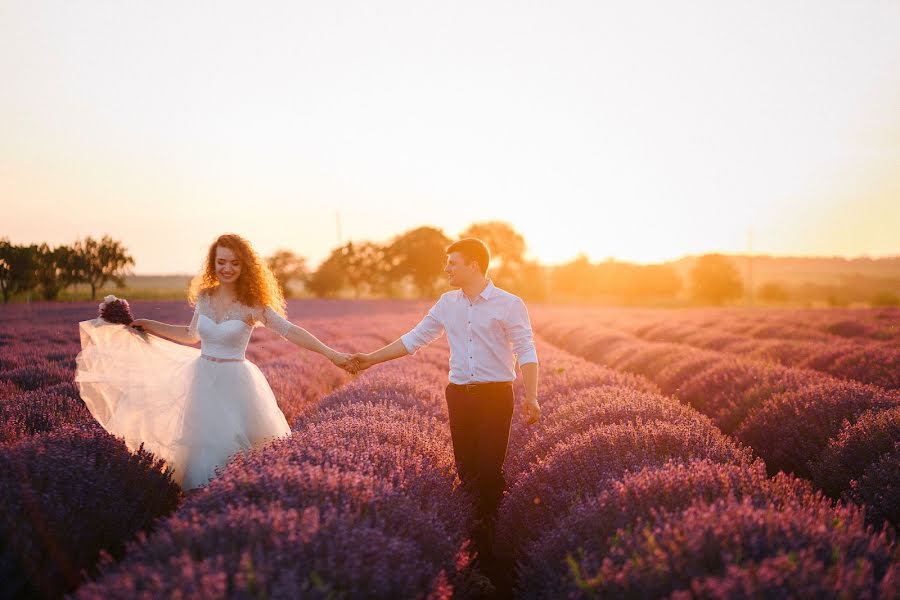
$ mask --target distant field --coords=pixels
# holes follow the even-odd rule
[[[643,597],[898,597],[900,556],[894,536],[900,513],[900,310],[688,309],[626,309],[532,305],[530,310],[539,356],[543,417],[537,426],[524,427],[516,407],[506,464],[507,491],[497,518],[497,551],[515,578],[494,581],[518,598]],[[148,597],[168,597],[217,586],[215,597],[478,597],[486,582],[471,552],[472,503],[456,479],[444,397],[449,353],[445,336],[420,353],[350,376],[262,328],[253,334],[247,357],[262,369],[294,431],[292,438],[234,459],[212,485],[187,500],[148,455],[133,455],[88,415],[73,380],[79,321],[96,317],[95,302],[15,304],[0,310],[0,537],[5,543],[0,575],[12,597],[58,597],[74,590],[77,598],[129,598],[139,589]],[[373,350],[415,326],[431,303],[398,301],[295,300],[288,303],[289,318],[341,350]],[[134,300],[134,315],[185,324],[191,313],[181,294],[176,302]],[[97,569],[101,549],[112,555]],[[134,542],[135,533],[152,529],[149,536]]]
[[[167,276],[125,276],[125,288],[118,288],[112,284],[105,285],[97,294],[98,298],[111,294],[131,300],[175,300],[185,298],[192,275],[169,275]],[[90,299],[90,287],[85,285],[79,285],[68,288],[60,294],[59,301],[81,301]]]

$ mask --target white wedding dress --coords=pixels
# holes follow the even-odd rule
[[[123,438],[129,449],[136,450],[140,445],[164,460],[173,471],[173,479],[186,490],[206,485],[234,453],[261,445],[272,439],[290,434],[290,428],[264,376],[257,366],[244,358],[254,325],[262,324],[284,337],[294,325],[269,308],[251,308],[237,302],[217,321],[207,295],[200,296],[189,329],[190,334],[201,338],[201,350],[151,335],[138,333],[133,328],[96,319],[79,323],[82,349],[76,359],[76,380],[82,398],[93,416],[109,433]]]

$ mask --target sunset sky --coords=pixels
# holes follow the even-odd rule
[[[900,255],[900,1],[535,2],[59,2],[0,0],[0,234],[18,243],[69,243],[79,236],[111,234],[131,250],[138,274],[192,272],[199,266],[206,245],[220,232],[239,232],[265,254],[287,247],[317,263],[339,242],[335,215],[340,214],[343,239],[384,241],[403,230],[426,224],[440,226],[452,238],[473,221],[506,220],[526,237],[530,257],[556,264],[583,252],[594,259],[660,261],[708,251],[745,252],[752,227],[753,251],[770,254],[872,256]]]

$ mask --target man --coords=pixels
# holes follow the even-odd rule
[[[468,238],[456,242],[447,248],[446,272],[451,286],[459,288],[444,294],[416,327],[392,343],[372,353],[354,354],[352,359],[361,371],[375,364],[414,353],[447,332],[450,349],[450,369],[446,397],[451,435],[457,471],[463,483],[476,494],[479,525],[476,535],[480,555],[490,562],[493,542],[493,524],[505,484],[503,472],[513,408],[513,386],[516,358],[522,371],[525,390],[524,417],[529,425],[538,421],[541,411],[537,398],[538,366],[532,331],[526,307],[520,298],[496,287],[487,276],[490,254],[486,245],[478,239]]]

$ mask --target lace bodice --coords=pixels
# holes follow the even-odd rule
[[[243,359],[254,327],[260,324],[274,331],[283,337],[295,326],[275,312],[271,307],[250,307],[236,301],[227,309],[224,315],[215,315],[208,294],[201,294],[196,304],[194,314],[189,327],[189,335],[200,337],[202,354],[216,358],[231,359]]]

